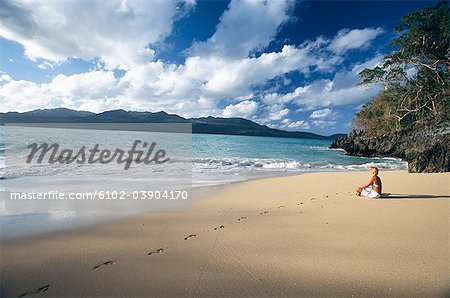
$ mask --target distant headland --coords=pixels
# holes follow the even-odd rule
[[[96,113],[85,111],[78,111],[65,108],[57,108],[53,109],[40,109],[22,113],[14,112],[0,113],[0,122],[3,126],[6,123],[192,123],[192,133],[201,134],[216,134],[235,135],[290,138],[323,139],[335,140],[344,134],[335,134],[328,136],[320,135],[308,132],[292,131],[286,131],[267,127],[267,126],[258,124],[250,120],[242,118],[226,118],[216,117],[184,118],[175,114],[169,114],[163,111],[157,112],[147,112],[127,111],[120,109]]]

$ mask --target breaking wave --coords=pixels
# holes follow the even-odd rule
[[[367,170],[372,166],[376,166],[382,169],[394,170],[405,169],[407,168],[407,164],[398,159],[390,158],[377,158],[370,162],[359,164],[347,164],[316,162],[304,163],[294,160],[270,159],[249,159],[227,158],[197,158],[193,160],[193,170],[198,172],[201,171],[211,171],[215,170],[220,171],[241,170],[240,169],[268,171],[272,170],[281,171],[315,171],[338,170]]]

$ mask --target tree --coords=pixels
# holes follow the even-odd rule
[[[385,102],[388,96],[390,99],[383,115],[392,114],[397,120],[393,128],[399,128],[414,124],[423,124],[431,120],[436,121],[448,120],[449,115],[450,81],[450,20],[449,1],[441,1],[436,6],[411,13],[403,17],[393,30],[400,35],[392,41],[392,45],[397,50],[385,57],[381,65],[372,69],[365,69],[360,74],[363,84],[383,83],[386,89],[374,101],[371,106],[365,106],[370,109],[379,101]],[[363,118],[369,114],[364,108],[356,116],[355,122],[368,124],[368,120]]]

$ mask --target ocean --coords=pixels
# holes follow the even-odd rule
[[[354,171],[367,170],[374,165],[382,169],[393,170],[406,169],[407,165],[399,159],[393,158],[370,158],[347,156],[342,149],[329,149],[330,140],[304,139],[221,135],[205,135],[199,134],[192,136],[193,156],[192,165],[194,186],[212,185],[221,184],[258,178],[279,176],[298,173],[321,171]]]
[[[116,132],[71,130],[69,134],[64,130],[52,130],[51,134],[44,128],[38,128],[31,133],[22,129],[5,137],[3,129],[0,147],[0,187],[8,190],[33,191],[37,180],[48,186],[57,185],[62,190],[85,188],[90,185],[104,187],[121,186],[130,188],[143,185],[149,188],[159,185],[184,189],[225,184],[254,179],[320,171],[358,171],[367,170],[374,165],[383,170],[407,169],[406,163],[394,158],[368,158],[347,156],[343,150],[329,149],[330,140],[303,139],[199,134],[186,135],[172,134],[158,135],[159,145],[165,146],[172,155],[169,163],[150,167],[136,167],[127,172],[124,179],[122,167],[119,171],[116,165],[104,165],[50,164],[32,165],[18,162],[28,153],[25,147],[16,144],[36,142],[49,142],[57,137],[60,143],[85,144],[87,139],[94,143],[108,144],[113,147],[117,144],[125,144],[129,149],[129,140],[149,138],[144,132]],[[18,211],[10,208],[5,204],[6,196],[2,196],[0,203],[0,239],[5,239],[70,229],[121,216],[113,210],[106,210],[100,205],[89,210],[81,210],[70,202],[57,209],[44,205],[29,203],[24,210]],[[139,205],[135,212],[149,211]]]

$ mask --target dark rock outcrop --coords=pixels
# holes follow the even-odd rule
[[[376,156],[381,157],[396,157],[408,162],[408,172],[450,172],[449,152],[450,136],[450,123],[446,122],[430,127],[426,127],[415,130],[402,130],[376,137],[366,137],[362,131],[353,131],[346,136],[336,139],[330,146],[330,148],[342,148],[350,155],[372,157]]]

